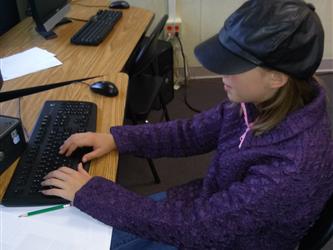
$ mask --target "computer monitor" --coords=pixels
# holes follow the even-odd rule
[[[64,16],[68,13],[70,7],[70,3],[66,0],[29,0],[32,16],[36,24],[36,30],[46,39],[50,39],[56,37],[56,34],[51,30],[56,26],[60,24],[66,23],[71,21]]]
[[[6,32],[10,29],[20,21],[18,10],[16,5],[16,1],[10,0],[0,0],[0,36]]]

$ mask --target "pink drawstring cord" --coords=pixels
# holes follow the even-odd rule
[[[244,115],[244,119],[247,127],[245,131],[240,137],[239,149],[240,149],[245,139],[247,134],[250,130],[252,125],[252,123],[249,123],[248,120],[247,112],[246,108],[245,103],[241,103],[241,107],[243,111]]]

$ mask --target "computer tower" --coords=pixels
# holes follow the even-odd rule
[[[26,147],[26,143],[21,122],[18,118],[0,115],[0,175],[20,156]]]
[[[163,78],[163,83],[161,91],[161,98],[165,104],[169,103],[174,97],[174,81],[173,49],[172,45],[170,42],[162,40],[158,40],[156,48],[157,52],[158,50],[158,55],[156,61],[154,62],[155,66],[150,67],[146,69],[145,73],[153,73],[152,70],[156,71],[155,73]],[[157,110],[161,109],[161,105],[159,100],[157,99],[152,107]]]

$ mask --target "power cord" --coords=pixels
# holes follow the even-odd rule
[[[195,108],[191,105],[189,103],[187,99],[187,88],[188,86],[187,71],[185,55],[182,43],[179,37],[179,33],[177,32],[176,31],[175,36],[180,46],[182,58],[183,59],[184,77],[184,101],[187,107],[191,110],[197,113],[200,113],[201,111],[199,109]]]
[[[170,37],[170,41],[172,44],[174,52],[173,52],[175,56],[174,57],[174,67],[173,65],[174,73],[174,90],[176,90],[180,89],[183,84],[184,86],[184,79],[183,74],[184,73],[180,74],[181,68],[178,66],[182,64],[182,60],[181,56],[177,56],[180,54],[180,46],[178,41],[176,40],[178,39],[174,39],[174,35],[171,39]],[[190,74],[187,74],[188,78],[190,78],[189,75]],[[189,73],[189,71],[187,71],[185,72]],[[171,33],[170,36],[172,36]]]

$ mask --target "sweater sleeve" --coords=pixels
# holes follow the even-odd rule
[[[217,144],[218,135],[221,127],[223,104],[207,111],[194,116],[194,118],[185,120],[177,120],[155,124],[148,124],[132,126],[117,126],[111,128],[111,132],[115,140],[118,149],[120,153],[127,153],[150,158],[165,157],[171,156],[174,157],[178,157],[194,155],[208,152],[216,148]]]
[[[302,206],[298,196],[290,191],[290,187],[299,188],[298,195],[305,189],[304,184],[299,178],[294,178],[286,173],[293,170],[295,166],[279,166],[275,164],[269,166],[253,166],[243,181],[233,183],[226,189],[207,196],[198,196],[191,200],[170,199],[169,194],[166,200],[157,202],[128,191],[116,184],[100,177],[94,177],[75,195],[74,206],[107,224],[122,230],[130,232],[145,238],[174,245],[181,248],[210,249],[223,246],[227,249],[235,243],[236,237],[255,234],[273,225],[277,228],[280,221],[295,221],[300,220],[295,213],[295,205]]]

